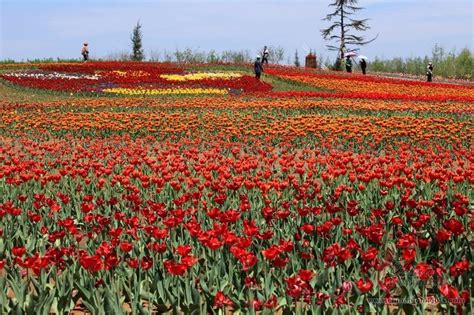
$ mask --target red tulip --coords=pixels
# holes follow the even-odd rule
[[[300,279],[306,282],[308,282],[314,277],[315,273],[311,270],[308,270],[302,269],[298,272],[298,277],[299,275]]]
[[[412,262],[415,259],[416,255],[416,251],[414,249],[406,248],[408,249],[404,249],[402,252],[403,259],[408,263]]]
[[[180,276],[184,274],[187,270],[188,268],[185,264],[177,263],[171,260],[166,260],[164,263],[164,265],[167,271],[172,274],[175,275]]]
[[[347,300],[345,296],[341,294],[336,297],[335,302],[336,307],[340,307],[339,306],[347,304]]]
[[[281,268],[285,267],[288,263],[289,262],[289,258],[276,257],[276,258],[271,261],[271,264],[276,267]]]
[[[80,257],[79,261],[82,266],[87,270],[91,272],[97,272],[101,270],[103,266],[103,263],[99,255],[87,256],[89,255],[83,255],[85,256]]]
[[[470,264],[467,260],[463,260],[458,262],[457,262],[452,266],[450,268],[450,275],[453,277],[457,277],[463,274],[471,268]]]
[[[371,247],[364,253],[362,253],[362,257],[361,255],[362,260],[366,262],[370,262],[377,258],[378,251],[376,248],[372,247]]]
[[[139,260],[134,258],[129,258],[128,260],[127,258],[127,263],[130,267],[134,269],[138,268],[139,264]]]
[[[257,311],[261,310],[261,309],[263,305],[263,303],[259,300],[257,299],[259,298],[254,298],[256,299],[251,300],[249,304],[249,305],[253,310]]]
[[[403,220],[399,217],[393,217],[391,221],[393,223],[391,224],[397,225],[401,225],[403,224]]]
[[[118,265],[119,261],[116,255],[114,254],[110,254],[105,258],[104,265],[106,270],[110,270],[114,268]]]
[[[448,284],[444,284],[440,286],[440,293],[451,303],[455,304],[459,304],[459,294],[458,290],[454,287]]]
[[[191,252],[192,248],[190,245],[179,245],[176,249],[176,251],[179,255],[184,256],[186,256]]]
[[[355,283],[357,287],[362,293],[366,293],[372,290],[373,286],[372,280],[368,279],[362,279],[362,278],[356,281],[355,282]]]
[[[424,263],[419,263],[415,268],[414,272],[417,277],[424,281],[426,281],[430,279],[435,273],[431,265]]]
[[[120,245],[121,250],[125,252],[130,252],[133,248],[134,247],[131,243],[127,242],[122,242]]]
[[[276,295],[272,294],[272,296],[266,301],[265,302],[263,306],[268,309],[275,309],[278,305],[278,300]]]
[[[398,281],[398,278],[395,276],[391,277],[387,276],[381,281],[379,279],[379,284],[380,288],[384,291],[389,292],[394,288]]]
[[[141,263],[141,267],[143,270],[147,270],[151,268],[153,265],[153,261],[151,257],[146,256],[142,258]]]
[[[26,252],[26,248],[24,247],[12,247],[11,251],[13,255],[19,257],[23,256]]]
[[[437,241],[441,243],[443,243],[447,241],[451,238],[452,233],[446,230],[442,229],[441,229],[437,232],[436,237]]]
[[[267,259],[270,260],[274,260],[281,252],[280,248],[278,246],[274,245],[269,248],[265,250],[262,251],[263,256]]]
[[[444,227],[455,235],[457,236],[462,234],[464,232],[464,228],[461,222],[456,219],[450,219],[446,221],[443,224]]]
[[[314,225],[312,225],[307,223],[305,224],[301,227],[301,229],[302,231],[307,234],[311,234],[315,229]]]
[[[214,301],[214,307],[219,308],[221,308],[227,306],[233,306],[233,302],[227,297],[226,297],[222,291],[218,291],[215,296]]]

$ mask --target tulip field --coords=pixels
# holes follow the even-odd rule
[[[279,66],[266,67],[262,82],[255,79],[249,67],[233,65],[188,65],[141,62],[90,62],[84,63],[0,64],[0,314],[444,314],[473,314],[474,206],[474,85],[425,82]]]

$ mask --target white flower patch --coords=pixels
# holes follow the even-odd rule
[[[42,80],[55,79],[75,80],[80,79],[99,80],[100,76],[96,75],[67,74],[56,72],[41,73],[39,72],[10,72],[3,75],[7,77],[28,78],[33,78]]]

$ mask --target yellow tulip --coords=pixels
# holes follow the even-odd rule
[[[108,93],[128,95],[176,95],[191,94],[195,95],[200,94],[216,94],[223,95],[228,93],[228,91],[223,89],[209,88],[198,88],[176,89],[147,89],[139,88],[135,89],[129,88],[109,88],[102,91]]]

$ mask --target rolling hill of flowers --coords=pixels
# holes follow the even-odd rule
[[[267,68],[262,81],[256,81],[248,67],[196,66],[156,63],[91,62],[0,66],[0,88],[6,92],[0,102],[0,313],[26,314],[130,314],[182,313],[189,314],[318,314],[467,313],[472,312],[474,181],[474,86],[422,82],[271,66]]]

